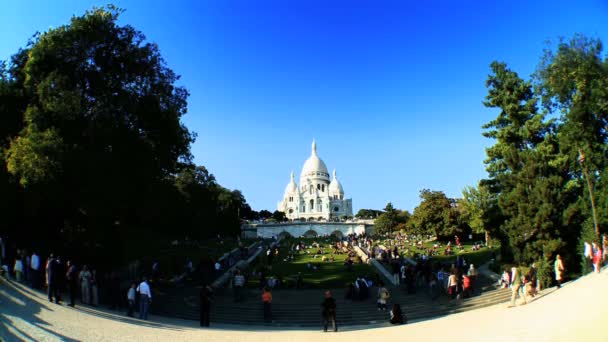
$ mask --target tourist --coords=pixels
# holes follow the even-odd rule
[[[238,302],[242,300],[242,294],[243,288],[245,284],[245,278],[242,274],[240,270],[237,269],[235,275],[233,279],[234,301]]]
[[[594,271],[596,273],[600,273],[602,259],[603,257],[602,250],[596,242],[593,242],[593,260],[592,258]]]
[[[127,314],[130,318],[134,316],[134,312],[136,296],[136,286],[137,286],[135,282],[132,282],[130,287],[127,293],[127,296],[128,310]]]
[[[506,270],[504,270],[501,278],[499,281],[499,286],[502,288],[508,288],[510,285],[510,276],[508,271]]]
[[[204,285],[200,292],[200,327],[209,327],[210,323],[210,308],[212,300],[213,292],[212,288],[208,285]]]
[[[531,297],[535,297],[537,293],[538,283],[536,263],[533,263],[530,268],[527,277],[528,281],[527,286],[528,286],[528,290],[527,292]]]
[[[24,269],[23,264],[23,260],[21,255],[21,251],[17,250],[17,256],[15,259],[15,261],[13,269],[15,276],[17,282],[21,283],[23,280],[23,271]]]
[[[476,281],[478,275],[478,271],[475,267],[474,264],[470,264],[470,266],[467,274],[470,279],[471,285],[471,294],[475,291]]]
[[[95,269],[93,269],[91,273],[90,285],[91,293],[91,305],[96,306],[100,305],[99,304],[98,294],[98,290],[97,273]]]
[[[149,306],[151,302],[151,297],[152,297],[150,288],[147,282],[147,278],[143,277],[142,281],[137,288],[137,292],[139,292],[140,296],[140,310],[139,314],[141,319],[148,320],[148,314]]]
[[[337,332],[338,330],[336,319],[336,303],[330,291],[326,291],[324,300],[321,305],[322,307],[322,313],[324,325],[324,332],[327,332],[328,326],[331,321],[334,332]]]
[[[555,278],[557,282],[557,289],[561,288],[561,284],[564,278],[564,274],[565,270],[563,262],[561,256],[558,254],[555,261],[554,266]]]
[[[78,283],[78,278],[77,269],[75,265],[74,265],[72,261],[67,261],[67,268],[66,277],[68,285],[70,300],[69,306],[74,307],[75,305],[75,299],[77,291]]]
[[[603,235],[603,241],[602,245],[603,253],[602,258],[604,262],[607,258],[608,260],[608,237],[605,235]]]
[[[400,305],[395,303],[393,306],[392,310],[390,312],[390,323],[393,324],[402,324],[407,323],[407,320],[405,319],[404,318]]]
[[[262,295],[263,309],[263,313],[264,321],[270,324],[272,316],[271,311],[272,295],[269,288],[268,287],[264,287]]]
[[[390,296],[390,294],[388,290],[384,285],[384,283],[380,282],[377,297],[377,305],[378,311],[383,310],[381,311],[385,311],[387,307],[386,305],[388,300]]]
[[[449,277],[448,276],[447,287],[447,292],[449,297],[449,301],[453,300],[457,296],[458,288],[458,279],[455,270],[452,270]]]
[[[520,289],[522,285],[522,281],[520,272],[518,268],[516,267],[512,267],[511,272],[511,288],[512,292],[511,301],[509,307],[513,307],[516,305],[516,301],[517,297],[523,294],[523,304],[527,304],[526,294],[524,290],[523,293],[520,293]]]
[[[35,251],[34,251],[31,257],[30,272],[31,270],[32,287],[36,289],[40,287],[40,258]]]
[[[584,272],[587,272],[587,270],[591,271],[592,266],[594,253],[593,252],[592,246],[588,241],[584,241],[584,251],[583,253],[585,261],[585,267]]]
[[[84,304],[90,304],[91,297],[90,290],[92,273],[89,270],[87,265],[84,265],[82,270],[80,273],[79,277],[81,289],[81,302]]]
[[[471,296],[472,294],[472,282],[471,277],[466,274],[462,276],[462,297],[467,298]]]
[[[52,253],[47,260],[46,269],[46,279],[48,287],[48,298],[50,302],[53,302],[53,298],[55,301],[55,303],[59,304],[61,300],[58,287],[59,276],[57,268],[57,261]]]

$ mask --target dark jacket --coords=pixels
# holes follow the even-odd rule
[[[330,297],[329,298],[325,298],[321,305],[323,309],[321,314],[325,317],[335,317],[336,309],[336,303],[334,298]]]

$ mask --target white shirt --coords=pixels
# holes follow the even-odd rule
[[[216,262],[215,265],[215,270],[218,271],[221,269],[221,266],[219,262]]]
[[[127,297],[128,300],[135,300],[135,292],[136,292],[134,288],[131,287],[128,292]]]
[[[142,295],[148,295],[148,296],[151,300],[151,293],[149,285],[144,281],[142,281],[139,285],[137,289],[138,292]]]
[[[40,259],[38,255],[37,254],[33,254],[31,258],[31,262],[30,267],[34,270],[39,270],[40,264]]]

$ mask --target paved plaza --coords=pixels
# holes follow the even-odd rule
[[[608,293],[608,271],[604,270],[601,274],[593,274],[568,284],[561,289],[523,306],[508,309],[506,303],[437,319],[396,327],[388,327],[368,329],[364,326],[352,327],[338,333],[322,333],[320,325],[318,330],[304,330],[216,325],[210,329],[197,328],[198,322],[154,316],[147,322],[118,315],[107,311],[84,308],[74,309],[49,303],[42,294],[1,281],[0,286],[0,337],[7,341],[211,341],[337,341],[365,341],[382,340],[443,341],[451,337],[473,341],[608,341]]]

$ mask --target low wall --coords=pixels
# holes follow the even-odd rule
[[[332,222],[323,223],[317,222],[300,222],[296,223],[257,224],[245,225],[242,228],[244,237],[255,237],[268,238],[277,237],[283,233],[287,233],[294,237],[301,237],[308,233],[314,232],[318,236],[330,235],[339,232],[343,235],[354,234],[360,234],[365,233],[369,234],[373,233],[373,225],[364,223]]]

